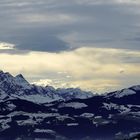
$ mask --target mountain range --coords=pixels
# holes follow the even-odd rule
[[[23,99],[37,103],[44,103],[61,100],[69,100],[74,98],[78,98],[82,99],[92,97],[93,95],[93,93],[89,92],[85,92],[77,88],[75,89],[71,88],[65,89],[60,88],[56,89],[51,86],[47,86],[45,87],[39,86],[32,84],[31,84],[20,74],[14,77],[9,73],[5,73],[2,71],[0,71],[0,93],[3,93],[4,96],[9,96],[9,98],[18,98]]]
[[[10,73],[6,73],[0,70],[0,140],[55,140],[130,140],[140,140],[140,85],[139,85],[105,94],[100,95],[90,92],[86,92],[81,90],[77,88],[61,89],[62,88],[56,89],[50,86],[43,87],[31,84],[20,74],[14,77]]]

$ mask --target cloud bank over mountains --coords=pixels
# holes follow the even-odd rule
[[[32,82],[40,84],[48,84],[52,85],[56,87],[79,87],[83,89],[93,90],[101,92],[113,90],[132,85],[139,84],[140,80],[139,81],[140,69],[140,52],[136,51],[127,50],[119,49],[114,49],[106,48],[108,49],[94,48],[90,48],[84,47],[72,51],[56,53],[40,52],[33,52],[22,54],[11,54],[1,53],[0,57],[1,63],[0,63],[2,70],[9,71],[16,75],[18,72],[22,73]]]

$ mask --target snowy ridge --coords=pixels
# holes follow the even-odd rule
[[[74,109],[79,109],[87,107],[87,105],[83,103],[73,102],[69,102],[71,103],[64,104],[66,103],[60,104],[59,108],[67,107],[76,108]]]
[[[106,94],[106,98],[111,98],[112,97],[116,98],[120,98],[129,96],[134,95],[137,93],[135,92],[140,90],[140,85],[135,85],[137,86],[133,86],[129,88],[124,89],[110,93],[108,93]]]
[[[83,99],[93,97],[93,94],[90,92],[85,92],[79,89],[75,89],[71,88],[67,89],[56,89],[50,86],[43,87],[35,85],[30,84],[24,77],[20,74],[14,77],[9,73],[5,73],[2,71],[0,71],[0,90],[1,98],[3,98],[8,95],[14,98],[18,98],[30,101],[37,103],[44,103],[56,101],[65,100],[70,100],[76,98]]]
[[[130,89],[125,89],[120,92],[116,92],[115,98],[116,97],[117,98],[119,98],[130,95],[136,94],[136,92]]]

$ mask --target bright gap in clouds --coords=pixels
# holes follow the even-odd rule
[[[99,92],[103,92],[115,90],[126,87],[134,85],[140,83],[140,52],[136,51],[120,49],[114,49],[104,48],[106,49],[99,48],[95,48],[86,46],[78,49],[67,52],[54,53],[42,52],[32,52],[25,54],[11,54],[1,53],[0,58],[1,61],[0,66],[4,71],[8,71],[15,75],[21,72],[29,81],[33,83],[46,85],[48,84],[53,86],[57,88],[60,87],[78,87],[85,90],[90,90]]]
[[[2,42],[0,42],[0,50],[10,50],[14,49],[15,45],[13,44]]]

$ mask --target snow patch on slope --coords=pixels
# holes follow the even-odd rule
[[[130,95],[136,94],[136,92],[130,89],[124,89],[124,90],[120,92],[116,92],[116,93],[115,97],[118,98],[119,98]]]
[[[75,109],[79,109],[87,107],[87,105],[83,103],[75,102],[71,102],[69,103],[61,103],[63,104],[59,105],[59,108],[68,107],[74,108]]]

